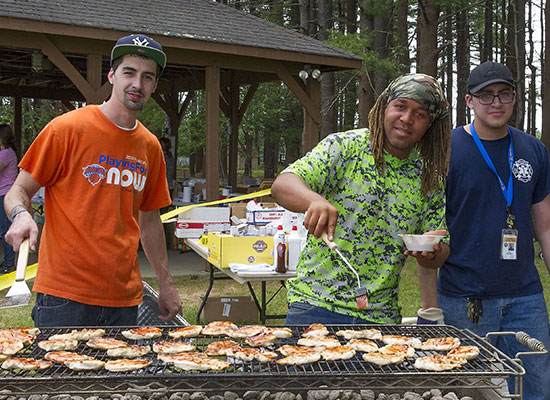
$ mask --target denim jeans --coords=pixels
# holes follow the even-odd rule
[[[473,324],[467,316],[467,307],[468,299],[443,296],[439,293],[439,306],[444,311],[444,323],[460,328],[467,328],[483,338],[488,332],[512,332],[523,331],[544,343],[546,349],[550,349],[550,331],[549,318],[543,293],[523,297],[492,299],[482,299],[483,312],[479,324]],[[531,400],[550,399],[550,355],[534,355],[521,357],[525,369],[523,398]],[[490,337],[492,344],[513,359],[518,352],[530,352],[528,348],[518,343],[513,335],[508,336],[494,336]],[[513,393],[512,378],[508,382],[510,393]]]
[[[127,307],[108,307],[88,305],[59,297],[39,293],[37,294],[36,303],[31,314],[33,320],[36,327],[61,327],[84,326],[133,326],[137,325],[137,306]]]
[[[372,322],[356,317],[349,316],[342,314],[333,312],[323,308],[308,304],[296,302],[289,304],[285,325],[309,325],[313,323],[330,324],[336,324],[340,325],[349,324],[372,324]]]
[[[14,252],[12,246],[6,242],[4,238],[6,233],[11,225],[11,223],[6,214],[4,208],[4,196],[0,196],[0,236],[3,244],[4,258],[4,266],[13,266],[15,258]]]

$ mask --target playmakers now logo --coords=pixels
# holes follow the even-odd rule
[[[124,188],[132,187],[135,191],[139,192],[143,190],[146,179],[147,169],[145,165],[137,161],[131,159],[131,156],[127,156],[126,159],[114,159],[107,155],[100,155],[99,160],[97,164],[91,164],[83,168],[83,175],[93,187],[105,178],[107,184],[119,185]]]

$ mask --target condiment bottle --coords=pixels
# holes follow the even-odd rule
[[[279,225],[276,234],[274,238],[275,262],[275,271],[281,273],[286,273],[286,236],[283,229],[282,225]]]
[[[287,269],[290,271],[295,271],[297,266],[298,261],[300,257],[301,251],[301,245],[302,239],[300,236],[296,225],[294,225],[289,235],[288,240],[288,248]]]

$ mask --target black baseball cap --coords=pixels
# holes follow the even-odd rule
[[[468,78],[467,84],[469,93],[475,93],[487,86],[496,83],[505,83],[515,88],[513,77],[511,72],[507,66],[502,64],[490,61],[488,61],[481,64],[472,70]]]
[[[127,54],[135,54],[144,56],[152,59],[157,62],[161,69],[162,72],[166,65],[166,55],[163,51],[162,47],[158,42],[147,36],[142,34],[134,34],[132,35],[126,36],[119,39],[113,48],[111,54],[111,66],[114,59],[115,59]]]

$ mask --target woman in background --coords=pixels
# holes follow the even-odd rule
[[[14,261],[15,258],[13,249],[11,245],[5,241],[4,236],[10,227],[11,223],[6,214],[4,208],[4,197],[13,184],[18,174],[17,159],[14,142],[14,136],[11,127],[7,124],[0,124],[0,235],[3,245],[4,259],[0,266],[0,274],[8,273],[15,270]]]

